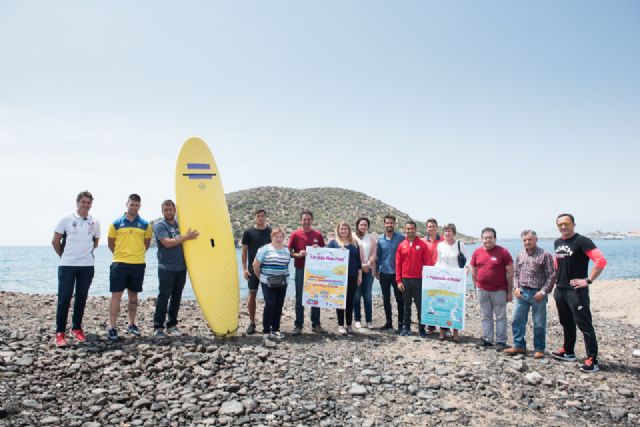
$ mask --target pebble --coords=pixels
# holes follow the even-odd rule
[[[526,374],[525,377],[527,380],[529,384],[536,385],[540,384],[542,382],[543,378],[538,372],[533,371],[533,372]]]
[[[615,421],[621,421],[626,415],[627,417],[627,410],[623,408],[611,408],[610,410],[610,414],[611,418]]]
[[[331,333],[320,336],[309,332],[277,342],[273,349],[262,346],[262,336],[213,339],[194,301],[184,301],[181,308],[181,326],[186,336],[157,343],[145,336],[135,340],[127,336],[114,345],[106,342],[103,310],[110,299],[89,297],[84,326],[91,338],[91,347],[72,345],[63,351],[55,348],[52,335],[42,321],[54,322],[56,296],[28,296],[6,292],[0,294],[3,321],[0,325],[0,424],[23,426],[40,425],[49,418],[48,425],[77,427],[118,426],[154,426],[158,427],[224,425],[297,427],[310,425],[337,426],[468,425],[472,424],[501,425],[505,419],[523,419],[527,425],[583,425],[606,426],[616,423],[637,424],[636,402],[640,381],[633,373],[628,336],[638,336],[634,328],[598,318],[601,329],[619,331],[615,334],[601,334],[602,346],[620,348],[622,357],[614,363],[604,353],[602,365],[620,367],[594,375],[581,374],[574,365],[550,360],[536,361],[521,356],[507,357],[494,351],[479,351],[475,346],[481,330],[476,300],[471,303],[462,345],[432,340],[401,340],[394,334],[373,330],[347,338]],[[549,310],[549,344],[555,347],[562,333],[555,312]],[[152,324],[154,305],[146,300],[139,306],[139,323],[144,326]],[[28,301],[40,321],[31,323],[16,307],[26,306],[18,300]],[[285,303],[283,322],[285,334],[293,321],[293,300]],[[11,339],[6,323],[25,333],[25,339]],[[326,327],[332,330],[335,313],[323,310]],[[379,301],[374,307],[375,316],[384,315]],[[246,326],[246,312],[241,314],[241,329]]]
[[[242,403],[236,400],[233,400],[222,403],[218,413],[222,416],[236,416],[244,413],[245,409]]]
[[[623,387],[617,389],[618,394],[623,395],[621,396],[632,398],[634,397],[634,393],[633,391]]]
[[[367,394],[367,390],[365,386],[362,385],[357,383],[353,383],[349,391],[349,394],[355,396],[363,396]]]

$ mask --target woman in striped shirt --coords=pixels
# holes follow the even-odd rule
[[[273,227],[271,234],[271,243],[264,246],[259,249],[253,263],[253,269],[256,276],[259,277],[265,302],[263,316],[264,338],[284,339],[284,335],[280,331],[280,322],[288,283],[290,254],[288,248],[284,245],[285,235],[284,230],[279,227]]]

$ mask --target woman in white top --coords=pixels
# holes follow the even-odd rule
[[[454,224],[450,223],[443,226],[444,241],[440,242],[437,246],[437,261],[435,265],[438,267],[461,268],[466,268],[469,259],[466,252],[465,244],[461,241],[455,239],[456,232],[456,228]],[[447,332],[449,328],[440,328],[440,339],[444,340]],[[453,339],[455,342],[459,342],[458,329],[453,329]],[[465,261],[463,265],[460,265],[459,255],[461,252],[465,256]]]
[[[362,328],[361,317],[361,299],[364,299],[364,307],[366,323],[366,328],[372,328],[372,287],[373,283],[376,259],[376,248],[377,242],[376,238],[369,233],[370,221],[367,217],[361,217],[356,222],[356,230],[353,234],[353,238],[361,249],[362,276],[362,285],[357,288],[354,297],[353,307],[355,320],[355,328]]]

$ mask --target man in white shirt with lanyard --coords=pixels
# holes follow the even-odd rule
[[[55,227],[52,245],[56,253],[60,258],[60,263],[58,269],[58,296],[56,320],[56,346],[63,347],[67,345],[66,332],[67,319],[71,301],[75,288],[75,298],[71,332],[77,343],[82,343],[87,340],[81,325],[89,289],[94,275],[94,260],[93,251],[98,245],[100,234],[100,226],[98,221],[89,215],[93,200],[92,194],[86,190],[78,194],[76,201],[77,209],[62,219]]]

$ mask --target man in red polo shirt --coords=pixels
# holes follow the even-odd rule
[[[411,317],[411,303],[415,302],[418,317],[419,329],[419,336],[425,338],[427,335],[424,325],[420,323],[421,315],[422,283],[422,274],[423,266],[430,265],[431,259],[431,254],[425,242],[416,236],[416,222],[409,220],[405,226],[405,240],[399,244],[396,254],[396,279],[399,290],[403,292],[404,308],[404,314],[403,327],[401,335],[406,336],[410,335]]]
[[[445,239],[438,232],[438,225],[437,220],[433,218],[426,219],[426,234],[424,239],[431,254],[431,260],[428,266],[434,266],[437,260],[437,245]],[[432,325],[428,325],[428,333],[435,333],[436,327]]]
[[[506,304],[512,300],[512,295],[514,271],[513,260],[507,249],[496,245],[496,233],[495,229],[488,227],[482,230],[482,246],[474,251],[470,264],[472,268],[472,278],[474,285],[477,289],[478,301],[481,309],[483,340],[483,347],[493,346],[494,332],[494,315],[495,322],[496,350],[501,351],[507,348],[507,321]]]
[[[313,213],[309,210],[304,210],[301,214],[301,228],[293,232],[289,239],[289,248],[292,258],[294,258],[296,294],[296,315],[294,329],[292,335],[301,335],[304,321],[304,308],[302,304],[304,276],[306,253],[307,246],[318,247],[325,247],[325,242],[323,236],[319,231],[312,229]],[[311,313],[312,331],[316,333],[327,333],[320,325],[320,308],[316,307],[311,307]]]

